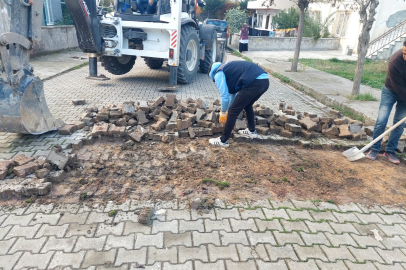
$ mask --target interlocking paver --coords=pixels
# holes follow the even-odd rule
[[[147,249],[148,248],[144,247],[143,248],[135,250],[127,250],[123,248],[119,248],[118,252],[116,257],[115,266],[119,266],[123,264],[124,263],[135,263],[135,262],[139,264],[146,264],[147,254]]]
[[[265,244],[265,246],[268,252],[271,261],[277,261],[281,259],[289,259],[297,261],[299,259],[298,258],[294,250],[292,245],[280,246],[272,246],[268,244]]]
[[[115,259],[116,253],[116,251],[117,250],[113,249],[109,251],[100,251],[88,250],[85,255],[81,266],[82,269],[87,268],[92,266],[103,265],[109,265],[113,263]]]
[[[339,234],[335,234],[327,233],[325,234],[333,246],[337,247],[343,245],[348,245],[356,247],[358,247],[358,246],[351,236],[347,233]]]
[[[345,265],[343,261],[331,262],[324,262],[317,260],[316,259],[316,264],[318,265],[321,270],[348,270],[348,269]]]
[[[364,236],[352,235],[352,236],[354,239],[359,245],[360,246],[364,248],[369,247],[379,247],[384,248],[384,247],[381,242],[377,240],[371,236]]]
[[[86,223],[87,224],[101,223],[110,224],[113,222],[113,217],[109,217],[107,213],[91,212],[88,217]]]
[[[303,262],[287,261],[287,263],[289,267],[290,270],[312,270],[317,269],[317,266],[314,260],[310,260],[307,262]]]
[[[376,263],[373,263],[378,270],[404,270],[404,268],[400,265],[402,264],[396,263],[392,265],[384,265],[374,262]]]
[[[360,221],[357,217],[357,214],[359,213],[344,213],[332,212],[333,214],[337,219],[340,223],[352,222],[359,223],[360,223]],[[363,214],[358,214],[361,215],[365,215]]]
[[[41,249],[41,253],[46,253],[49,251],[54,251],[52,250],[59,251],[63,251],[68,253],[73,251],[73,249],[77,240],[78,236],[74,236],[67,238],[57,238],[53,236],[50,236],[47,240],[45,244]]]
[[[84,235],[88,237],[93,237],[95,233],[96,229],[96,226],[94,225],[84,225],[73,223],[74,224],[70,224],[68,229],[65,235],[65,237],[69,237],[75,235]]]
[[[353,223],[352,225],[354,226],[359,233],[355,233],[359,235],[372,235],[374,234],[370,231],[373,230],[378,230],[380,235],[383,236],[384,234],[382,230],[376,225],[378,224],[372,224],[374,223],[368,224],[361,224]]]
[[[231,209],[215,209],[217,220],[220,220],[228,218],[239,219],[241,219],[238,209],[239,208],[233,208]]]
[[[204,221],[206,232],[210,232],[216,230],[221,230],[229,232],[231,232],[231,228],[230,223],[228,219],[218,220],[213,220],[205,219]]]
[[[249,245],[247,236],[245,232],[246,231],[240,231],[236,233],[232,233],[221,231],[219,232],[220,236],[221,242],[223,246],[226,246],[233,243],[236,244],[236,243],[240,243],[247,246]]]
[[[193,265],[191,261],[187,261],[189,262],[182,264],[173,265],[168,262],[164,262],[162,265],[162,270],[191,270],[193,269]]]
[[[327,261],[327,259],[320,247],[321,246],[315,245],[311,247],[305,247],[297,245],[293,245],[294,249],[296,252],[298,256],[301,261],[306,261],[309,259],[319,259],[323,261]]]
[[[230,260],[226,260],[227,269],[239,270],[256,269],[255,261],[254,260],[250,260],[246,262],[234,262]]]
[[[265,219],[265,216],[261,208],[251,209],[247,209],[239,208],[239,211],[242,219],[257,218],[261,219]]]
[[[339,208],[341,212],[354,212],[363,213],[363,212],[357,204],[353,203],[350,203],[346,204],[338,205],[338,209]]]
[[[230,259],[234,261],[238,261],[239,260],[237,251],[236,246],[232,244],[228,246],[224,246],[218,247],[211,244],[207,244],[208,250],[209,258],[211,262],[214,262],[220,259]]]
[[[328,220],[334,222],[338,222],[337,218],[332,214],[333,213],[329,211],[323,212],[318,212],[310,210],[309,211],[310,215],[311,214],[315,221],[326,221]]]
[[[10,249],[8,253],[8,254],[12,254],[19,251],[29,251],[33,253],[39,253],[39,252],[46,240],[46,238],[34,239],[26,239],[22,237],[19,237],[12,247]]]
[[[385,212],[380,206],[375,204],[373,205],[367,205],[357,204],[358,207],[365,213],[385,213]]]
[[[282,260],[277,262],[265,262],[261,260],[256,260],[257,265],[259,270],[270,270],[268,269],[277,270],[288,270],[286,263]]]
[[[340,210],[337,205],[333,204],[334,203],[323,202],[319,202],[314,204],[316,205],[318,209],[323,210],[329,211],[330,210],[340,211]]]
[[[150,226],[146,226],[139,223],[137,222],[128,221],[124,222],[124,228],[123,235],[127,235],[133,233],[137,233],[150,234],[151,232],[151,228]]]
[[[402,238],[398,236],[393,236],[395,237],[383,237],[382,243],[387,249],[400,248],[406,248],[406,242]]]
[[[295,207],[292,203],[291,201],[287,200],[283,201],[270,201],[270,203],[273,207],[274,208],[276,209],[281,208],[289,208],[294,209]]]
[[[52,226],[48,224],[43,224],[36,234],[35,237],[35,238],[39,238],[45,236],[50,236],[63,237],[66,233],[69,227],[68,223],[60,226]]]
[[[293,200],[292,198],[291,202],[294,204],[295,208],[302,209],[316,209],[318,208],[314,205],[315,204],[309,201],[307,201]]]
[[[328,222],[315,222],[305,221],[305,223],[309,229],[311,233],[322,232],[327,232],[334,233],[333,229],[331,227]]]
[[[335,232],[339,234],[347,232],[350,233],[359,234],[357,230],[355,228],[351,223],[345,223],[341,224],[332,222],[328,224],[332,225],[331,226],[335,231]]]
[[[6,220],[2,223],[1,227],[4,227],[8,225],[15,225],[24,226],[28,226],[28,225],[34,216],[36,214],[32,213],[31,214],[23,215],[9,215]]]
[[[377,261],[381,263],[384,263],[384,261],[375,250],[374,248],[370,247],[366,249],[362,249],[350,247],[348,247],[348,248],[353,255],[357,261],[362,263],[366,261]]]
[[[58,224],[74,223],[81,224],[85,224],[86,221],[88,216],[89,216],[89,212],[86,212],[75,214],[68,212],[66,213],[64,213],[60,218]]]
[[[134,245],[135,239],[135,233],[124,236],[122,236],[108,235],[105,243],[104,250],[109,250],[115,248],[119,248],[121,247],[127,249],[132,249]]]
[[[282,219],[282,218],[287,220],[290,219],[285,209],[278,209],[276,210],[263,208],[263,210],[267,219],[272,219],[276,218],[278,219]]]
[[[283,228],[279,220],[278,219],[270,220],[265,220],[255,219],[255,221],[260,232],[261,231],[270,230],[274,230],[283,231]]]
[[[382,230],[386,235],[390,237],[396,235],[401,235],[405,236],[406,235],[406,231],[402,223],[402,226],[398,224],[392,225],[385,225],[377,224],[378,228]]]
[[[85,251],[81,251],[76,253],[65,253],[61,251],[56,251],[48,267],[48,268],[52,269],[58,266],[70,266],[73,268],[79,268],[83,260],[85,253]]]
[[[377,216],[379,216],[386,224],[391,225],[395,224],[396,223],[400,223],[404,224],[405,222],[405,220],[400,216],[402,215],[396,214],[392,214],[386,215],[378,213]]]
[[[284,231],[290,232],[293,231],[300,231],[309,232],[309,230],[304,221],[294,221],[280,220],[280,221],[284,228]]]
[[[174,219],[186,220],[187,221],[191,220],[191,215],[190,211],[185,209],[186,210],[176,210],[168,209],[166,215],[167,221],[170,221]]]
[[[62,216],[58,213],[59,214],[51,214],[37,213],[31,221],[29,225],[42,224],[46,224],[55,225],[57,224],[59,219]]]
[[[80,236],[77,241],[74,250],[74,252],[79,252],[77,251],[84,250],[93,249],[98,251],[102,251],[105,243],[106,241],[106,237],[108,236],[103,236],[91,238],[83,236]]]
[[[241,230],[245,230],[258,231],[258,230],[255,224],[254,219],[242,220],[238,220],[231,218],[230,217],[230,221],[232,229],[235,232],[237,232]]]
[[[406,212],[406,210],[404,208],[395,206],[388,206],[382,205],[381,207],[386,213],[390,214],[397,213],[401,213],[405,214]]]
[[[258,232],[246,231],[248,238],[251,245],[256,245],[259,243],[268,243],[272,245],[276,245],[276,242],[274,237],[271,231],[262,232]]]
[[[225,270],[225,262],[221,260],[218,261],[214,263],[203,263],[197,260],[197,261],[194,262],[195,266],[195,269],[204,270]]]
[[[192,245],[192,232],[187,232],[176,234],[174,234],[170,232],[164,232],[164,247],[179,246],[187,246],[191,247]]]
[[[0,240],[3,240],[7,234],[8,234],[11,229],[12,229],[13,225],[9,225],[9,226],[2,227],[2,229],[0,226]]]
[[[24,213],[26,214],[35,213],[41,213],[50,214],[54,207],[54,204],[42,204],[32,203],[27,209]]]
[[[24,226],[14,225],[12,228],[5,237],[5,239],[8,239],[16,237],[25,237],[26,239],[30,239],[34,238],[35,235],[41,226],[42,225],[38,224],[34,226]]]
[[[78,204],[59,204],[61,205],[56,205],[53,209],[51,213],[55,214],[56,213],[61,213],[65,214],[69,213],[72,214],[76,214],[78,211],[80,207],[80,205]],[[63,217],[62,215],[61,219]],[[77,221],[76,223],[78,223]]]
[[[379,248],[375,248],[375,249],[377,252],[384,260],[387,264],[392,264],[395,262],[406,262],[406,256],[402,253],[400,249],[396,248],[392,250],[384,250]]]
[[[361,222],[367,224],[372,223],[385,224],[384,222],[376,213],[366,214],[355,213],[355,214]]]
[[[198,247],[188,247],[180,246],[178,249],[179,263],[183,263],[189,260],[199,260],[203,262],[208,262],[208,254],[206,246],[202,245]]]
[[[252,259],[260,259],[264,261],[270,261],[266,250],[264,245],[260,244],[255,246],[245,246],[241,244],[236,245],[240,261],[246,261]]]
[[[304,245],[304,243],[297,232],[283,233],[282,233],[275,231],[274,234],[275,238],[279,245],[291,244],[295,244]]]
[[[154,246],[158,248],[163,248],[163,233],[162,232],[152,235],[145,235],[141,233],[137,233],[136,235],[136,239],[134,247],[135,249],[139,249],[140,247],[149,246]]]
[[[220,243],[220,238],[219,231],[215,231],[208,233],[202,233],[194,231],[192,232],[193,240],[193,245],[195,246],[199,246],[203,244],[208,244],[210,243],[218,246],[222,245]],[[225,233],[227,232],[223,232],[221,233]]]
[[[10,255],[2,255],[2,260],[0,260],[0,268],[2,268],[4,270],[12,270],[14,266],[17,262],[23,253],[21,252],[17,252],[17,253]]]
[[[196,211],[191,211],[191,220],[205,219],[217,220],[216,219],[216,217],[214,209],[212,209],[207,212],[208,213],[199,213]]]
[[[373,263],[372,262],[368,262],[363,264],[361,264],[350,262],[346,262],[348,269],[353,270],[374,270],[376,269]]]
[[[162,262],[166,261],[174,264],[177,263],[177,255],[178,257],[177,247],[166,248],[162,249],[158,249],[155,247],[148,247],[148,258],[147,263],[149,264],[153,264],[156,262]]]
[[[29,268],[46,269],[51,259],[51,258],[54,254],[54,252],[50,252],[43,254],[32,254],[29,252],[24,252],[24,253],[19,260],[14,269]]]
[[[17,238],[11,238],[11,239],[0,241],[0,256],[3,255],[7,254],[9,250],[17,240]]]
[[[286,210],[288,214],[291,218],[293,220],[308,220],[312,221],[313,219],[310,214],[309,211],[305,210],[299,211],[295,211],[288,209]]]
[[[355,261],[355,259],[353,255],[350,252],[347,247],[343,246],[337,247],[328,247],[321,245],[321,248],[326,255],[329,261],[332,262],[336,261],[337,260],[346,260]]]
[[[95,234],[95,236],[110,235],[110,234],[115,235],[121,235],[123,232],[124,227],[124,223],[123,222],[116,224],[117,223],[109,224],[100,223],[98,224],[92,224],[93,228],[97,226],[97,230]]]
[[[204,226],[203,219],[198,220],[192,221],[179,220],[179,232],[195,231],[204,232]]]
[[[330,243],[324,234],[322,233],[311,234],[300,232],[300,234],[306,245],[323,244],[327,246],[328,246],[332,245]]]
[[[156,234],[154,233],[169,231],[173,233],[178,233],[179,231],[178,224],[178,220],[174,220],[167,222],[161,222],[157,220],[153,220],[152,225],[152,234]]]

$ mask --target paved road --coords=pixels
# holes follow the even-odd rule
[[[187,203],[176,201],[158,203],[154,207],[166,209],[165,215],[148,226],[137,223],[138,216],[133,211],[145,205],[151,205],[151,202],[128,201],[120,206],[109,203],[105,206],[63,205],[41,205],[33,204],[12,210],[0,208],[0,266],[5,270],[29,268],[40,269],[164,269],[201,270],[208,269],[221,270],[288,269],[292,270],[335,269],[404,269],[406,261],[406,217],[404,208],[373,207],[369,209],[360,205],[354,204],[337,206],[333,204],[323,203],[316,205],[308,201],[268,201],[245,203],[235,207],[218,200],[214,209],[205,214],[200,215],[195,211],[186,209]],[[375,230],[383,240],[378,241],[370,230]],[[109,218],[108,213],[112,210],[118,210],[116,216]]]

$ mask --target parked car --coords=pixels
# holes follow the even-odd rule
[[[203,24],[214,25],[217,32],[217,44],[218,50],[216,51],[220,52],[218,56],[217,61],[221,62],[225,62],[226,60],[226,48],[229,36],[229,29],[227,21],[223,20],[213,19],[206,19],[203,23]]]

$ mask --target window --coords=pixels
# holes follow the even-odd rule
[[[335,36],[340,37],[345,37],[346,35],[347,25],[349,16],[348,14],[344,12],[340,12],[339,14],[338,12],[336,19],[336,23],[334,32]]]
[[[263,15],[258,15],[258,21],[257,26],[258,28],[262,28],[263,20]]]

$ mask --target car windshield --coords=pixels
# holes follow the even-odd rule
[[[216,26],[216,30],[219,31],[226,31],[227,27],[227,22],[223,21],[215,21],[209,20],[211,21],[207,21],[207,24],[214,25]]]

